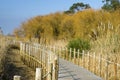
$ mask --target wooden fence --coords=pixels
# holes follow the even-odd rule
[[[27,43],[19,41],[14,40],[11,38],[6,37],[4,36],[5,37],[0,37],[0,47],[2,47],[6,45],[14,44],[18,44],[16,45],[20,46],[20,51],[18,53],[20,54],[22,61],[23,59],[24,64],[35,70],[36,70],[35,79],[36,80],[58,80],[58,69],[59,71],[58,67],[59,69],[58,61],[58,57],[55,53],[51,51],[46,47],[44,45],[44,47],[39,44]],[[15,75],[13,78],[13,80],[21,80],[20,78],[22,77],[18,75]]]
[[[41,45],[37,44],[23,43],[21,41],[20,46],[20,54],[22,57],[23,62],[27,65],[35,70],[36,68],[36,75],[35,80],[58,80],[58,56],[54,53],[46,48],[45,45],[43,48]]]
[[[51,46],[46,46],[37,44],[33,44],[25,43],[20,42],[20,54],[22,57],[22,59],[26,65],[30,66],[31,68],[36,69],[36,74],[39,73],[39,75],[36,75],[36,79],[34,80],[56,80],[58,79],[58,56],[61,58],[62,58],[75,64],[82,67],[87,69],[97,75],[103,78],[103,80],[120,80],[120,61],[116,56],[110,57],[109,57],[108,53],[107,55],[99,54],[94,53],[96,52],[92,52],[84,51],[80,52],[80,50],[72,49],[63,48],[59,47]],[[19,75],[18,77],[20,78]]]
[[[120,64],[118,63],[119,61],[117,57],[115,56],[114,55],[111,59],[107,53],[107,55],[99,54],[94,53],[96,52],[92,52],[84,51],[80,52],[80,50],[73,49],[61,48],[62,47],[49,46],[48,48],[55,53],[56,53],[60,56],[59,57],[71,62],[79,66],[83,66],[82,67],[87,69],[97,75],[101,77],[105,80],[120,80]]]
[[[7,44],[7,39],[4,37],[0,35],[0,48],[3,47],[5,47]],[[4,43],[4,44],[3,45],[3,43]]]

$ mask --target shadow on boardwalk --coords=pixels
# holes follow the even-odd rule
[[[103,80],[101,78],[97,76],[85,69],[76,65],[75,65],[72,63],[62,59],[60,59],[59,62],[59,74],[58,78],[60,78],[57,80]]]

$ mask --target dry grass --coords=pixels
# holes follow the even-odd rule
[[[109,23],[107,26],[102,26],[104,25],[99,26],[98,30],[97,30],[99,33],[99,35],[96,41],[91,41],[92,49],[91,47],[91,52],[94,52],[98,54],[98,55],[101,54],[107,55],[110,57],[108,58],[114,59],[115,55],[118,59],[118,64],[120,61],[120,53],[119,55],[120,51],[120,25],[113,27],[113,25]]]
[[[15,46],[11,46],[3,47],[1,45],[0,52],[0,65],[1,63],[0,68],[0,80],[13,80],[13,76],[16,75],[20,75],[21,76],[21,80],[34,80],[35,78],[34,79],[35,75],[35,72],[30,68],[25,65],[24,64],[21,60],[21,58],[19,54],[18,55],[18,50],[12,48],[17,48]]]
[[[95,52],[97,57],[98,55],[99,57],[99,53],[100,54],[104,55],[102,56],[105,60],[107,55],[109,60],[109,61],[114,62],[115,60],[115,58],[117,58],[117,62],[116,63],[120,64],[120,53],[119,55],[120,51],[120,25],[116,26],[113,26],[110,22],[108,25],[104,25],[102,22],[102,25],[99,26],[97,30],[99,33],[99,35],[96,41],[91,41],[92,48],[90,52],[91,52],[91,54]],[[113,63],[109,63],[109,67],[108,68],[109,72],[108,75],[110,76],[109,79],[109,80],[113,80],[114,78],[114,65]],[[102,61],[102,65],[100,66],[104,67],[102,69],[102,77],[105,77],[104,72],[105,74],[105,70],[106,62],[104,61]],[[120,70],[120,66],[117,67],[118,72],[118,76],[119,78],[116,80],[120,80]],[[95,63],[98,65],[99,65],[99,60]],[[99,66],[98,67],[99,69]]]

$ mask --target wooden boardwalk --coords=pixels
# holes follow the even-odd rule
[[[85,69],[79,66],[75,65],[72,63],[68,61],[61,59],[59,59],[59,73],[58,80],[104,80],[102,79],[101,78],[97,76]]]

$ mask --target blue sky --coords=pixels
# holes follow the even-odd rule
[[[19,27],[21,23],[31,18],[32,17],[40,15],[44,15],[57,12],[59,11],[63,11],[68,10],[70,6],[74,3],[81,2],[85,3],[90,4],[91,7],[95,9],[100,9],[103,4],[102,5],[102,0],[0,0],[0,26],[3,30],[4,34],[12,33],[14,29],[14,28]]]

